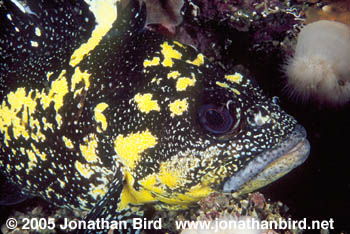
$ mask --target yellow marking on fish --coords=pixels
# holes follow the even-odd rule
[[[97,132],[101,133],[101,132],[106,130],[108,125],[107,122],[107,120],[104,114],[103,113],[104,110],[110,106],[106,103],[102,102],[103,103],[99,103],[94,109],[94,115],[96,122],[101,124],[101,128],[100,127],[99,125],[97,128]],[[102,131],[101,129],[102,128]]]
[[[237,89],[233,88],[230,88],[232,91],[238,95],[240,95],[240,93]]]
[[[35,133],[34,130],[31,135],[31,138],[38,142],[38,143],[40,142],[44,142],[46,140],[46,136],[45,135],[41,133],[40,129],[41,129],[40,123],[38,119],[33,119],[35,118],[31,117],[30,123],[29,125],[32,130],[35,129],[36,129]]]
[[[107,189],[105,185],[103,184],[101,184],[97,186],[93,185],[91,185],[89,193],[95,200],[102,198],[107,192]]]
[[[192,77],[192,79],[187,77],[182,77],[177,80],[176,86],[176,90],[178,91],[182,91],[187,90],[185,89],[189,86],[194,86],[196,81],[195,77],[193,73],[191,73]]]
[[[242,80],[243,76],[239,73],[236,72],[235,74],[231,75],[225,75],[225,79],[226,79],[231,82],[234,83],[235,83],[239,84]]]
[[[194,61],[186,60],[186,62],[194,65],[199,66],[204,64],[204,56],[203,54],[199,53],[196,58],[197,59],[192,60]]]
[[[165,67],[172,67],[173,65],[173,59],[181,59],[182,55],[180,52],[172,48],[175,46],[170,45],[166,42],[164,42],[161,46],[162,49],[161,52],[164,57],[164,61],[163,59],[162,64]]]
[[[52,123],[47,122],[47,120],[44,116],[42,119],[42,123],[44,124],[43,129],[46,131],[48,128],[51,129],[52,133],[54,131],[53,128],[53,127]]]
[[[82,154],[86,161],[90,163],[93,162],[98,162],[96,161],[100,158],[96,155],[96,149],[98,145],[96,138],[97,137],[93,134],[89,134],[88,136],[83,139],[85,144],[80,144],[80,150]]]
[[[34,129],[36,127],[38,129],[40,129],[40,124],[38,119],[31,119],[29,125],[31,129]],[[23,116],[22,119],[23,120],[26,122],[28,121],[26,120],[24,120]],[[28,114],[27,113],[26,111],[24,112],[22,113],[24,113]],[[27,119],[26,117],[25,119]],[[28,118],[28,115],[27,116]]]
[[[134,96],[134,100],[137,104],[138,109],[142,112],[144,113],[148,113],[153,110],[158,111],[160,111],[160,107],[157,102],[157,100],[152,100],[152,96],[154,96],[150,93],[147,93],[143,95],[142,95],[139,93]]]
[[[176,100],[173,102],[169,104],[169,108],[171,112],[171,117],[175,117],[176,114],[178,116],[184,114],[182,113],[188,109],[188,103],[186,99],[186,98],[181,100],[180,99]]]
[[[216,84],[221,87],[229,89],[238,95],[240,95],[240,93],[237,89],[230,87],[227,83],[219,82],[217,80]]]
[[[70,149],[74,148],[74,146],[71,140],[65,136],[62,136],[62,139],[66,147]]]
[[[160,166],[160,169],[158,177],[160,182],[163,184],[164,184],[171,188],[175,188],[177,186],[182,182],[183,178],[180,177],[184,175],[182,172],[182,171],[177,168],[173,167],[173,165],[168,162],[162,162]]]
[[[168,79],[173,78],[173,79],[177,79],[180,75],[181,74],[177,71],[173,71],[169,73],[168,72],[167,77]]]
[[[157,143],[157,138],[151,134],[148,129],[142,132],[132,133],[125,137],[122,135],[118,135],[114,142],[114,148],[116,152],[118,157],[124,165],[131,169],[135,167],[136,162],[141,158],[141,153],[147,149],[154,147]]]
[[[27,149],[26,152],[27,155],[29,160],[28,165],[27,173],[30,171],[28,170],[32,170],[33,166],[35,166],[37,162],[37,159],[34,152],[31,150]]]
[[[194,202],[198,201],[203,198],[207,197],[215,191],[214,189],[210,188],[210,186],[201,184],[199,184],[194,186],[189,190],[189,191],[184,194],[178,194],[178,198],[185,202],[191,203]]]
[[[214,192],[215,191],[206,185],[196,185],[189,189],[189,191],[184,194],[179,193],[175,192],[171,193],[168,193],[160,187],[160,181],[155,174],[149,175],[145,178],[139,181],[142,186],[141,190],[135,190],[133,186],[135,182],[130,172],[126,171],[125,170],[126,184],[121,194],[121,202],[119,203],[118,210],[121,210],[127,207],[129,203],[136,204],[142,204],[157,201],[161,201],[165,203],[173,205],[170,209],[181,209],[185,208],[190,204],[198,201]],[[171,172],[162,172],[165,178],[161,178],[165,182],[171,185],[175,186],[182,182],[176,182],[176,177],[175,179],[169,178],[173,175],[179,176],[180,173],[173,171]]]
[[[182,91],[187,90],[185,89],[189,86],[194,86],[195,82],[195,79],[191,79],[187,77],[182,77],[178,79],[176,85],[176,90],[178,91]]]
[[[230,86],[226,83],[221,82],[217,81],[216,84],[221,87],[226,88],[230,88]]]
[[[127,207],[129,203],[136,204],[147,203],[151,202],[156,201],[156,197],[153,197],[152,193],[144,189],[136,190],[134,189],[133,185],[135,181],[131,174],[127,171],[125,170],[124,172],[126,180],[126,184],[125,184],[121,194],[120,197],[120,201],[118,205],[118,211],[122,210]]]
[[[77,171],[78,171],[80,175],[88,179],[90,178],[93,173],[94,175],[94,173],[88,165],[80,163],[79,161],[75,161],[75,167]]]
[[[159,65],[160,63],[160,59],[159,57],[155,57],[151,60],[145,59],[143,65],[144,67],[155,66]]]
[[[117,18],[117,12],[115,4],[117,1],[111,0],[91,1],[86,2],[90,5],[89,9],[93,12],[97,24],[91,35],[91,36],[87,42],[83,44],[76,50],[74,52],[70,59],[70,64],[73,68],[82,61],[85,56],[99,44],[101,40],[107,33],[112,27],[112,25]]]
[[[185,46],[181,43],[177,41],[174,41],[172,42],[182,48],[185,48]]]
[[[84,84],[84,89],[85,91],[89,89],[90,85],[90,80],[89,80],[91,73],[90,75],[87,71],[83,72],[82,73],[79,67],[76,67],[73,75],[71,81],[72,79],[71,92],[75,91],[74,94],[74,98],[82,92],[83,88],[81,88],[77,89],[76,86],[81,82],[85,83]]]
[[[137,182],[144,188],[149,191],[153,191],[152,192],[157,194],[161,194],[165,193],[164,189],[163,189],[158,185],[160,185],[159,181],[158,176],[157,174],[151,174],[147,176],[139,181]]]
[[[7,104],[4,99],[0,107],[0,131],[4,133],[4,142],[7,147],[8,143],[11,139],[8,133],[8,128],[12,127],[13,138],[17,139],[21,136],[27,140],[30,136],[27,130],[28,122],[29,122],[31,127],[34,121],[32,115],[35,111],[37,105],[36,100],[37,98],[32,99],[33,90],[26,94],[25,88],[19,88],[14,91],[9,93],[7,96]],[[40,128],[40,125],[37,125],[37,134]],[[42,138],[42,135],[35,137]],[[21,115],[18,114],[21,112]],[[29,121],[28,116],[30,119]]]
[[[46,161],[47,157],[46,159],[46,154],[44,152],[42,153],[37,149],[33,143],[31,143],[31,147],[36,155],[39,156],[42,161]]]
[[[56,118],[55,118],[58,125],[58,128],[60,128],[61,124],[62,117],[61,116],[58,112],[60,109],[64,104],[63,99],[65,95],[69,92],[68,87],[68,83],[65,76],[66,71],[64,69],[60,74],[57,79],[52,82],[50,91],[49,92],[47,96],[44,91],[40,94],[37,95],[41,98],[40,101],[44,109],[48,108],[52,101],[53,103],[54,101],[54,108],[56,111]]]
[[[72,97],[76,98],[77,96],[82,94],[84,88],[78,88],[80,89],[76,89],[75,93],[74,91],[74,96]]]
[[[13,134],[16,139],[21,135],[26,139],[30,138],[29,137],[29,133],[25,131],[25,127],[21,120],[17,117],[17,113],[23,108],[23,103],[22,103],[26,98],[25,88],[19,88],[14,92],[10,92],[7,97],[7,100],[9,104],[10,108],[7,106],[5,100],[3,100],[2,105],[0,111],[1,115],[0,116],[0,128],[2,132],[5,132],[5,136],[4,141],[7,146],[7,141],[10,140],[10,136],[8,135],[7,128],[11,126],[12,124],[13,128]]]
[[[186,179],[188,174],[191,173],[190,169],[196,165],[200,164],[201,162],[198,158],[189,156],[189,157],[177,159],[160,163],[160,170],[157,174],[160,182],[164,184],[171,189],[175,189],[182,186],[188,182]],[[174,193],[168,194],[168,198],[164,198],[163,199],[161,195],[159,199],[169,204],[177,205],[181,204],[185,206],[190,203],[195,202],[211,194],[215,190],[209,187],[211,183],[203,179],[202,178],[202,182],[190,188],[184,193],[172,192]],[[159,184],[155,184],[155,186],[159,187]],[[183,167],[183,165],[187,165],[187,167]],[[175,207],[176,210],[179,207]]]
[[[148,176],[138,182],[145,188],[159,194],[163,194],[168,188],[172,189],[176,189],[176,187],[181,186],[187,183],[187,175],[191,172],[189,172],[191,168],[196,168],[194,167],[202,162],[197,158],[192,156],[187,156],[189,157],[178,158],[164,162],[161,162],[159,172]],[[186,167],[182,166],[186,164]]]
[[[39,142],[39,139],[33,132],[30,136],[30,138],[37,142]]]
[[[60,74],[57,79],[52,82],[51,88],[48,95],[46,96],[44,92],[42,95],[42,99],[46,99],[46,103],[44,100],[43,103],[44,103],[43,108],[45,109],[49,106],[51,102],[54,102],[54,109],[55,109],[57,113],[58,111],[63,105],[63,98],[68,92],[68,84],[65,75],[66,71],[64,69]]]

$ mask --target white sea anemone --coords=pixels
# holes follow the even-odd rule
[[[306,100],[312,99],[322,104],[324,103],[332,105],[340,105],[350,101],[350,26],[335,21],[321,20],[309,24],[304,27],[299,34],[294,56],[290,58],[284,68],[288,78],[287,87],[290,92],[291,96]]]

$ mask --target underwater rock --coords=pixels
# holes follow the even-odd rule
[[[321,20],[331,20],[340,22],[346,24],[350,25],[350,2],[347,0],[341,0],[339,1],[325,1],[325,3],[321,5],[323,6],[321,7],[313,6],[308,8],[305,12],[306,16],[306,24]]]
[[[147,11],[146,25],[147,25],[152,28],[151,25],[156,24],[156,25],[160,25],[166,29],[171,33],[175,33],[175,27],[181,23],[182,22],[181,9],[183,5],[183,0],[167,0],[163,1],[159,0],[145,0]]]
[[[192,234],[199,233],[197,234],[212,233],[210,230],[177,230],[176,228],[175,221],[209,221],[222,220],[226,221],[233,220],[241,220],[248,219],[274,221],[278,221],[279,219],[286,220],[290,220],[291,216],[288,212],[289,208],[281,202],[273,202],[265,199],[264,195],[258,192],[256,192],[236,198],[230,194],[217,193],[205,198],[198,202],[198,206],[186,211],[166,212],[159,211],[155,213],[154,218],[163,218],[163,224],[164,232],[173,233]],[[301,230],[283,230],[283,232],[279,230],[248,230],[254,233],[267,233],[272,234],[277,233],[301,233]],[[234,233],[236,232],[226,232],[229,233]],[[229,231],[233,230],[225,230]]]

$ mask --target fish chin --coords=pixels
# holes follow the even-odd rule
[[[288,137],[288,138],[269,151],[266,151],[260,154],[253,160],[248,163],[246,167],[233,176],[226,179],[222,188],[223,192],[233,192],[238,195],[248,193],[260,188],[278,179],[303,163],[308,157],[310,150],[310,145],[306,137],[306,131],[301,125],[297,125],[292,133]]]

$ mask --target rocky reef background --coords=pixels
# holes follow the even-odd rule
[[[297,220],[305,218],[309,220],[325,220],[334,219],[335,230],[329,230],[330,233],[350,233],[350,150],[349,146],[350,132],[350,103],[342,107],[332,108],[311,103],[305,103],[289,98],[285,89],[285,77],[281,68],[288,57],[292,55],[298,33],[304,24],[321,19],[333,19],[350,24],[350,1],[291,0],[185,0],[181,12],[176,3],[169,4],[165,13],[172,16],[163,21],[164,17],[153,17],[148,28],[195,47],[212,61],[228,70],[235,66],[243,67],[249,71],[268,95],[279,97],[281,107],[296,118],[306,128],[311,146],[311,152],[309,158],[305,163],[277,181],[254,193],[239,199],[220,194],[212,196],[199,203],[197,208],[184,212],[150,213],[149,217],[162,217],[169,222],[163,231],[171,231],[173,220],[189,219],[196,220],[208,215],[214,218],[224,212],[254,216],[263,219],[281,217]],[[37,198],[33,198],[17,205],[0,207],[0,223],[4,224],[9,216],[53,217],[60,219],[67,217],[78,217],[82,215],[59,209]],[[273,230],[273,233],[298,233],[298,230]],[[3,224],[1,232],[10,234]],[[321,233],[319,230],[303,232],[306,233]],[[26,233],[22,231],[14,231],[10,233]],[[51,233],[46,230],[39,233]]]

